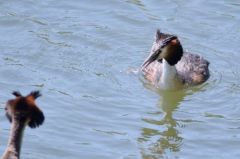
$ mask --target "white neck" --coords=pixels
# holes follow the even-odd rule
[[[176,88],[176,84],[177,84],[176,82],[178,81],[177,76],[177,72],[175,66],[173,66],[169,65],[167,61],[164,59],[162,59],[162,73],[158,83],[158,86],[162,89],[172,89]]]

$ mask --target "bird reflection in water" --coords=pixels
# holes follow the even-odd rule
[[[141,152],[142,158],[147,159],[153,159],[163,157],[165,153],[172,152],[176,152],[180,151],[181,144],[183,139],[180,134],[179,130],[178,130],[181,126],[175,118],[174,120],[173,113],[176,111],[186,95],[189,95],[189,91],[185,90],[171,91],[164,91],[154,90],[161,96],[157,104],[160,110],[156,112],[151,113],[147,113],[148,115],[142,119],[147,125],[151,124],[147,129],[146,125],[142,130],[141,137],[138,138],[138,141],[141,146]]]

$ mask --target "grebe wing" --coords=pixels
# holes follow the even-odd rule
[[[209,71],[208,66],[209,66],[209,62],[202,57],[196,54],[186,53],[184,53],[182,58],[181,59],[176,65],[177,72],[183,77],[186,82],[186,83],[195,84],[199,84],[204,82],[208,79],[209,75]]]

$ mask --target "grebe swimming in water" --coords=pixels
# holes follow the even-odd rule
[[[44,115],[41,110],[37,107],[35,103],[35,99],[42,95],[38,91],[34,91],[29,94],[30,95],[24,96],[23,96],[18,92],[13,92],[13,95],[17,96],[16,97],[15,99],[8,100],[5,108],[7,117],[11,123],[11,127],[8,145],[1,159],[19,159],[20,157],[20,152],[23,134],[24,134],[24,130],[27,124],[30,128],[35,128],[41,125],[44,121]]]
[[[184,52],[181,44],[177,37],[173,35],[161,33],[160,30],[157,30],[156,35],[156,39],[152,47],[150,54],[144,62],[141,69],[146,79],[150,81],[152,84],[161,89],[174,89],[188,85],[197,85],[202,83],[206,81],[209,77],[209,68],[208,70],[209,62],[198,55],[189,53],[188,52]]]

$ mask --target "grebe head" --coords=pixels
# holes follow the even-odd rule
[[[154,61],[157,60],[160,62],[164,59],[168,62],[168,64],[173,66],[174,65],[180,60],[183,54],[183,49],[179,40],[177,36],[168,34],[161,33],[160,30],[157,30],[156,35],[156,39],[152,47],[152,53],[150,57],[146,60],[142,66],[147,66]]]
[[[11,93],[16,97],[15,99],[11,99],[7,101],[5,109],[7,118],[8,118],[11,123],[14,118],[14,120],[18,120],[20,122],[26,122],[27,120],[27,124],[32,128],[35,128],[41,125],[44,121],[44,116],[42,112],[37,106],[35,103],[35,99],[36,99],[41,96],[40,92],[38,91],[34,91],[30,93],[30,94],[26,96],[22,96],[20,92],[13,91],[15,92]]]

